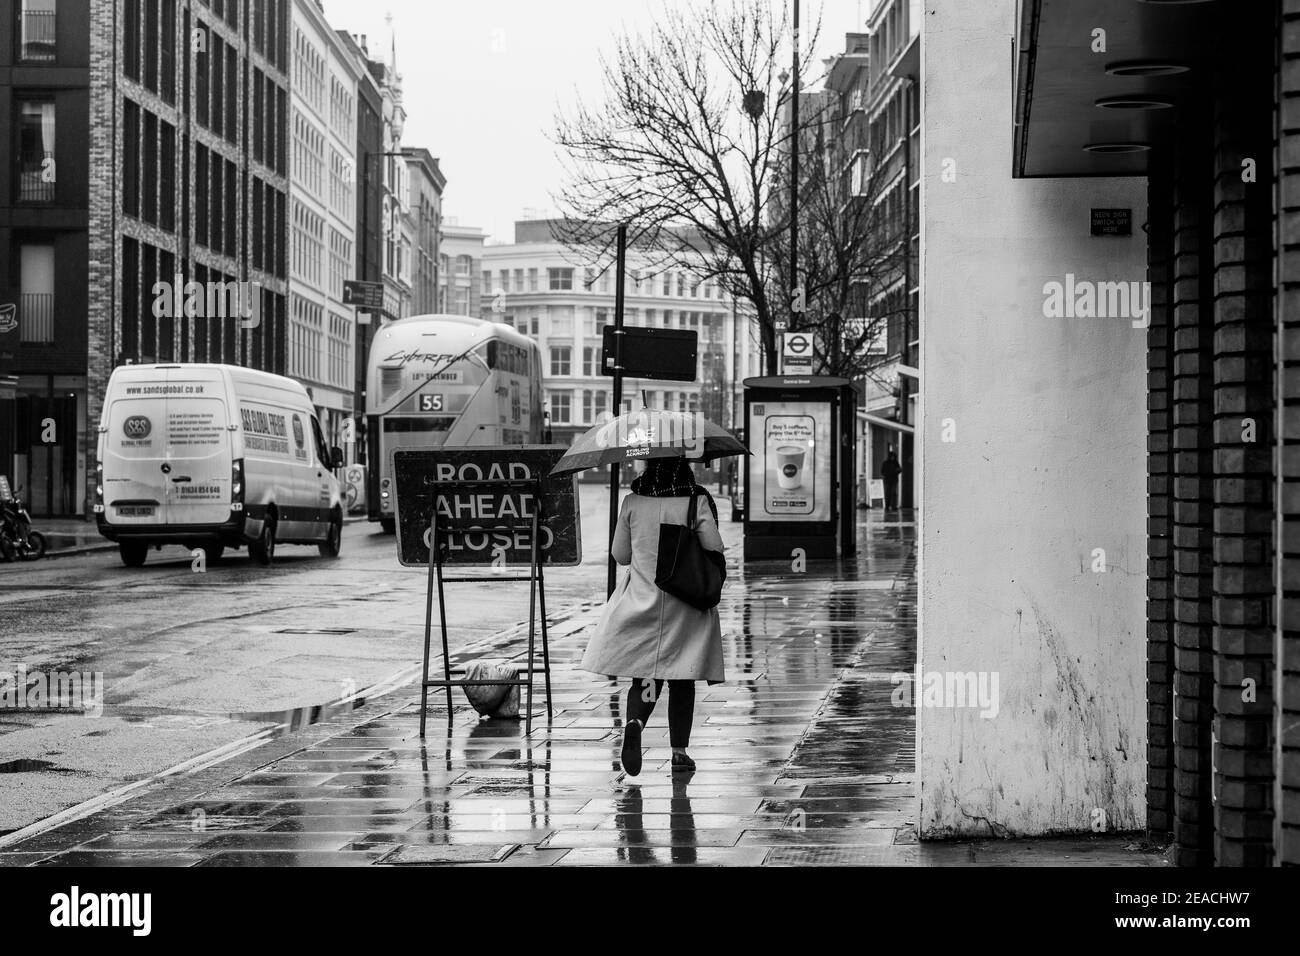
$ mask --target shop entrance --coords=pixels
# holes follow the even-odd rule
[[[0,449],[0,460],[15,492],[21,495],[33,517],[75,516],[82,498],[77,466],[78,420],[76,395],[65,389],[57,391],[48,382],[38,389],[20,380],[14,399],[0,403],[0,421],[9,423],[10,447]]]

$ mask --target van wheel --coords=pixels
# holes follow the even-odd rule
[[[260,564],[267,566],[273,563],[275,548],[275,535],[276,523],[273,515],[268,515],[263,522],[262,530],[257,540],[249,546],[250,555]]]
[[[318,544],[319,553],[324,557],[337,558],[341,550],[342,516],[337,514],[331,517],[326,539]]]
[[[380,520],[381,528],[384,534],[395,534],[395,518],[381,518]]]
[[[119,542],[120,557],[124,565],[128,567],[140,567],[145,564],[149,547],[147,543],[131,542]]]

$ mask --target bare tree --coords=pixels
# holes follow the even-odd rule
[[[902,286],[907,274],[905,257],[909,255],[910,217],[881,198],[894,189],[893,202],[906,203],[907,183],[897,181],[905,172],[899,162],[882,162],[896,144],[870,140],[865,115],[849,116],[831,93],[805,95],[800,105],[809,120],[802,122],[798,278],[789,276],[789,233],[776,235],[772,248],[777,288],[802,288],[804,308],[797,310],[792,300],[782,298],[790,330],[812,332],[818,341],[816,372],[856,379],[888,363],[884,339],[891,321],[906,314],[908,296],[888,296],[889,289]]]
[[[554,200],[565,216],[560,241],[611,262],[615,223],[627,223],[630,243],[659,270],[675,268],[692,273],[699,281],[714,280],[731,296],[751,305],[770,374],[776,374],[776,320],[784,311],[775,282],[773,251],[787,226],[788,204],[775,203],[779,157],[791,135],[782,118],[791,97],[791,80],[778,77],[789,62],[790,19],[784,6],[776,12],[762,0],[734,0],[664,10],[648,35],[620,37],[611,58],[602,58],[603,96],[594,107],[579,100],[571,115],[557,115],[555,139],[565,156],[567,179]],[[816,28],[798,66],[801,78],[810,71]]]

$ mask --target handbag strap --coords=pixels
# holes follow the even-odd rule
[[[698,499],[703,496],[707,498],[714,516],[715,522],[719,520],[716,505],[708,491],[699,485],[694,485],[690,495],[690,501],[688,506],[687,525],[691,530],[695,530],[695,524],[698,513]]]

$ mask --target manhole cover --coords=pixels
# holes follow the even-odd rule
[[[440,865],[474,863],[493,863],[502,861],[518,848],[520,844],[510,844],[497,847],[489,845],[443,845],[409,846],[401,847],[384,859],[384,863],[415,865]]]

